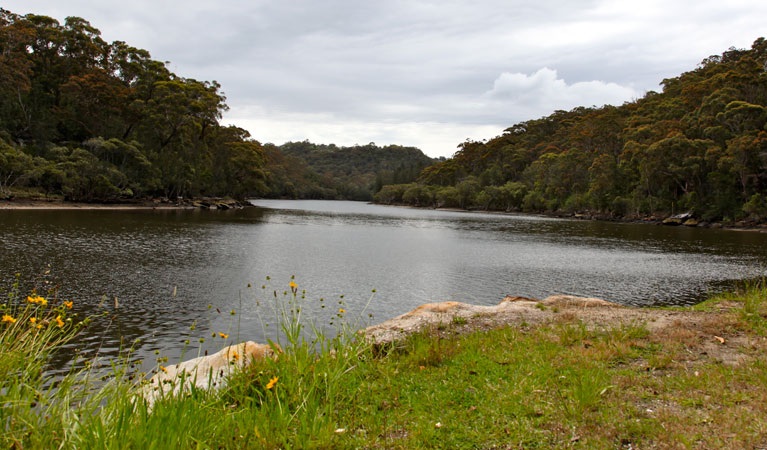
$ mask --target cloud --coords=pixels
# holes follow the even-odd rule
[[[254,138],[263,143],[273,143],[279,145],[285,142],[307,140],[320,144],[328,144],[333,143],[340,146],[364,145],[372,141],[381,146],[392,145],[415,146],[431,156],[450,156],[454,154],[459,144],[467,140],[481,140],[501,134],[504,127],[485,124],[463,124],[452,122],[422,121],[375,121],[367,119],[340,119],[331,113],[297,113],[286,111],[274,111],[268,112],[260,108],[243,108],[234,113],[230,111],[224,118],[224,122],[233,124],[251,131]]]
[[[550,113],[556,110],[569,110],[578,106],[601,106],[606,104],[619,105],[643,95],[632,88],[615,83],[596,80],[576,82],[571,84],[560,78],[556,70],[544,67],[531,74],[505,72],[496,78],[491,89],[485,93],[484,97],[493,103],[517,110],[524,111],[525,116],[532,114],[531,118],[536,118]]]

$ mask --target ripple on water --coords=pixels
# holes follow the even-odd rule
[[[222,331],[237,339],[265,340],[275,328],[265,329],[262,323],[269,314],[256,306],[256,300],[266,301],[274,290],[282,295],[292,274],[307,293],[307,314],[325,326],[339,307],[358,313],[368,301],[372,289],[378,290],[366,311],[378,322],[410,310],[423,303],[450,300],[489,305],[497,303],[507,294],[541,298],[559,293],[598,297],[631,305],[690,304],[733,281],[766,276],[767,234],[564,220],[524,215],[482,214],[386,207],[350,202],[301,202],[259,201],[260,208],[232,211],[4,211],[0,218],[0,265],[3,282],[9,284],[17,271],[23,274],[25,286],[59,286],[60,297],[74,300],[81,315],[104,312],[74,345],[85,354],[110,356],[135,345],[137,359],[143,359],[145,368],[156,364],[156,351],[172,360],[222,345],[211,333]]]

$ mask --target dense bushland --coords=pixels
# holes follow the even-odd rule
[[[767,41],[759,37],[750,50],[729,49],[720,56],[707,57],[695,70],[662,81],[662,92],[648,92],[644,97],[620,106],[581,107],[512,125],[501,135],[484,142],[468,141],[463,143],[452,158],[425,169],[416,183],[386,186],[375,196],[378,202],[431,206],[538,212],[546,211],[589,212],[608,216],[631,217],[691,211],[704,220],[767,220]]]
[[[185,78],[170,72],[164,63],[153,60],[148,52],[119,41],[108,43],[101,38],[99,31],[82,18],[70,17],[62,24],[49,17],[30,14],[22,16],[0,9],[0,196],[8,197],[13,189],[34,189],[46,195],[59,195],[69,200],[92,201],[115,201],[152,195],[170,197],[226,194],[242,198],[265,190],[264,156],[261,145],[240,128],[220,125],[219,121],[227,107],[219,83]]]

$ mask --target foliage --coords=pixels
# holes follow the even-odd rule
[[[308,199],[325,199],[368,200],[385,185],[407,183],[415,180],[422,169],[436,162],[425,155],[418,148],[393,145],[380,147],[372,143],[347,147],[339,147],[333,144],[323,145],[304,142],[287,142],[279,147],[265,146],[269,162],[267,166],[269,173],[268,181],[270,189],[267,196]]]
[[[55,291],[40,294],[36,290],[25,296],[21,294],[18,278],[8,292],[3,292],[4,299],[0,306],[0,378],[0,423],[2,427],[0,442],[5,448],[48,447],[53,436],[35,435],[29,430],[54,426],[74,427],[73,423],[63,424],[70,421],[68,401],[82,400],[83,388],[81,374],[70,374],[55,384],[45,376],[46,365],[54,351],[70,342],[89,320],[77,321],[77,315],[72,313],[73,302],[58,299]],[[68,394],[62,397],[62,391]]]
[[[470,323],[458,320],[425,329],[393,347],[375,351],[350,328],[339,327],[337,337],[325,336],[302,315],[307,295],[292,279],[286,289],[259,300],[271,306],[283,337],[283,351],[276,360],[262,360],[231,376],[220,392],[196,390],[164,398],[149,410],[119,363],[107,381],[94,385],[87,371],[73,373],[54,385],[41,369],[49,355],[72,337],[78,326],[70,318],[69,303],[33,294],[23,302],[16,287],[11,290],[0,328],[2,424],[1,444],[10,448],[500,448],[666,448],[752,448],[764,443],[767,397],[762,339],[764,332],[764,283],[751,284],[738,294],[727,294],[710,301],[705,321],[692,327],[723,348],[732,345],[727,340],[743,338],[739,362],[724,364],[704,349],[706,344],[680,327],[672,327],[664,334],[656,334],[638,322],[590,327],[564,314],[548,324],[510,326],[477,332],[456,333]],[[341,307],[336,315],[340,320],[347,314]],[[722,302],[736,305],[728,313]],[[306,326],[315,330],[307,340]]]
[[[245,130],[219,124],[222,113],[228,109],[218,83],[181,77],[169,71],[164,63],[152,60],[148,52],[119,41],[108,43],[101,38],[99,31],[82,18],[68,17],[63,24],[52,18],[31,14],[21,16],[0,8],[0,198],[11,196],[13,188],[36,188],[48,195],[58,195],[70,200],[89,201],[118,201],[149,196],[180,197],[204,195],[228,195],[241,198],[265,192],[264,154],[260,144],[251,138]]]
[[[648,92],[644,97],[620,106],[581,107],[512,125],[501,135],[484,142],[469,141],[462,143],[452,158],[424,169],[417,181],[421,189],[441,190],[451,186],[460,191],[455,198],[447,191],[433,204],[482,209],[540,212],[544,211],[587,212],[608,216],[633,217],[689,211],[706,220],[765,220],[764,197],[767,191],[767,40],[758,38],[750,50],[730,49],[721,55],[708,57],[694,70],[662,81],[663,92]],[[391,195],[399,189],[387,186],[376,201],[423,205],[422,197]]]

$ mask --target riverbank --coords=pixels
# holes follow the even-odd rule
[[[547,215],[554,217],[568,218],[580,220],[596,220],[629,223],[641,223],[657,225],[696,228],[729,229],[735,230],[748,231],[767,232],[767,223],[750,220],[734,221],[718,221],[709,222],[701,220],[688,213],[669,216],[643,216],[617,217],[600,215],[576,213],[551,213]]]
[[[149,199],[126,202],[106,203],[96,203],[72,202],[59,199],[30,199],[23,198],[10,200],[0,200],[0,210],[16,209],[21,210],[46,209],[51,210],[122,210],[145,209],[217,209],[224,210],[251,207],[251,203],[225,198],[204,198],[173,201],[166,199]]]
[[[764,448],[767,444],[767,288],[760,283],[735,294],[724,294],[694,308],[646,309],[622,307],[595,299],[556,297],[541,301],[509,297],[496,307],[474,307],[453,302],[425,305],[410,313],[365,330],[370,337],[382,330],[406,332],[372,346],[351,329],[334,339],[319,334],[311,343],[299,338],[297,309],[303,297],[290,285],[293,294],[275,301],[284,308],[287,339],[277,358],[262,358],[230,378],[226,386],[217,391],[193,390],[155,402],[150,412],[142,401],[136,401],[133,383],[118,363],[113,379],[84,402],[79,396],[87,391],[61,383],[56,393],[30,389],[28,398],[4,398],[2,443],[7,447],[143,448],[151,444],[162,447],[299,448]],[[27,362],[0,348],[5,356],[0,367],[13,371]],[[3,395],[18,395],[13,388],[15,377],[3,376]],[[20,317],[3,317],[2,327],[23,323]],[[171,372],[160,357],[156,373]],[[1,344],[19,343],[2,334]],[[61,305],[49,317],[66,312]]]
[[[149,199],[118,203],[90,203],[65,201],[61,199],[20,198],[11,200],[0,200],[0,210],[16,209],[85,210],[116,210],[149,209],[217,209],[223,210],[244,208],[254,206],[246,201],[240,201],[224,198],[211,198],[189,199],[174,202],[167,199]],[[633,223],[656,225],[721,229],[767,233],[767,223],[748,221],[706,222],[692,219],[676,220],[671,217],[658,217],[654,216],[640,217],[618,217],[576,213],[529,213],[550,217],[579,220]],[[477,212],[495,214],[524,214],[512,212],[471,210],[456,208],[427,208],[441,211],[464,212]],[[395,204],[389,206],[423,209],[409,205],[399,205]]]
[[[541,215],[540,216],[575,220],[641,224],[671,226],[694,228],[726,229],[740,231],[749,231],[767,233],[767,222],[745,221],[716,221],[710,222],[699,220],[688,214],[669,216],[654,216],[656,215],[617,217],[610,215],[582,213],[546,212],[525,213],[521,212],[509,212],[505,211],[449,208],[420,207],[404,204],[392,204],[374,203],[382,205],[412,208],[417,209],[431,209],[441,211],[464,212],[474,212],[486,214],[497,214],[501,215],[508,214]]]

